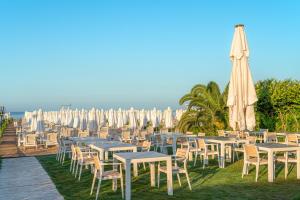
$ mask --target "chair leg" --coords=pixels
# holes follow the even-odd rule
[[[77,174],[79,166],[79,160],[77,163],[75,174],[75,179],[77,176]]]
[[[195,155],[194,168],[196,165],[198,154],[198,152],[196,151]]]
[[[73,175],[75,173],[76,163],[77,165],[76,160],[74,160],[72,172]]]
[[[285,162],[285,179],[287,179],[288,169],[288,162]]]
[[[146,166],[144,161],[143,163],[143,167],[145,171],[146,170]]]
[[[158,169],[158,179],[157,177],[158,181],[157,179],[158,183],[158,189],[160,186],[160,171]]]
[[[120,179],[121,185],[122,200],[123,198],[124,200],[124,186],[123,179],[122,175]]]
[[[186,175],[187,180],[189,187],[190,190],[192,190],[189,177],[187,170],[185,173]]]
[[[64,165],[65,157],[66,152],[65,154],[64,152],[63,156],[62,165]]]
[[[256,183],[258,179],[259,168],[259,164],[257,164],[256,167]]]
[[[91,196],[93,192],[96,179],[96,173],[93,178],[91,190],[90,194]]]
[[[179,184],[180,188],[181,186],[181,182],[179,173],[177,173],[177,177]]]
[[[247,165],[244,161],[242,173],[242,179],[246,173],[246,165]]]
[[[79,180],[80,182],[81,176],[83,165],[81,165],[79,175],[78,181]]]
[[[73,159],[71,159],[70,168],[70,173],[72,171]]]
[[[99,192],[101,183],[101,177],[98,182],[98,184],[96,196],[96,200],[98,199]]]

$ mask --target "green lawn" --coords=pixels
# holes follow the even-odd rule
[[[284,180],[284,172],[282,164],[276,167],[276,183],[267,183],[267,168],[262,165],[260,172],[260,177],[258,183],[254,182],[255,174],[254,168],[251,168],[250,173],[251,174],[241,179],[242,164],[242,160],[230,165],[223,169],[219,169],[214,162],[211,162],[209,167],[204,170],[200,167],[192,167],[192,162],[189,168],[189,174],[191,179],[193,191],[189,190],[185,177],[181,175],[182,187],[179,187],[177,180],[174,176],[174,196],[167,196],[166,176],[162,175],[161,188],[151,188],[150,183],[149,170],[144,171],[141,167],[138,177],[132,179],[132,199],[143,200],[150,199],[154,200],[173,199],[250,199],[300,199],[300,181],[296,181],[296,167],[292,168],[287,181]],[[66,200],[85,199],[95,199],[95,192],[93,196],[89,195],[91,185],[92,177],[89,170],[84,170],[83,176],[80,182],[73,177],[69,171],[69,160],[63,167],[55,160],[55,156],[42,156],[37,158],[48,173],[55,184],[59,192],[64,196]],[[119,189],[115,194],[111,188],[112,184],[111,181],[103,181],[101,187],[100,195],[102,199],[108,200],[113,199],[117,200],[121,198],[121,193]]]

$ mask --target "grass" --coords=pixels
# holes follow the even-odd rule
[[[182,187],[179,186],[175,175],[174,178],[174,196],[167,196],[166,176],[162,176],[161,186],[159,189],[150,187],[150,183],[149,168],[145,171],[141,168],[139,171],[139,176],[132,179],[132,199],[146,200],[181,199],[185,200],[200,199],[289,199],[300,199],[300,181],[296,179],[296,167],[292,167],[287,180],[284,180],[284,174],[283,165],[276,165],[276,181],[273,183],[267,183],[267,167],[263,166],[261,167],[259,180],[256,184],[255,180],[255,168],[251,168],[250,174],[242,179],[241,174],[243,161],[241,160],[233,164],[229,164],[225,169],[219,169],[214,161],[210,162],[210,166],[203,170],[199,162],[197,167],[193,167],[191,162],[189,168],[189,174],[191,179],[193,191],[189,190],[185,177],[181,175]],[[89,170],[84,170],[83,176],[80,182],[73,177],[69,171],[69,167],[70,161],[67,161],[63,167],[56,161],[55,156],[41,156],[37,158],[49,175],[55,184],[59,192],[63,195],[66,200],[85,199],[95,199],[95,192],[91,197],[89,194],[92,180],[92,176]],[[119,187],[117,192],[112,191],[112,185],[111,181],[103,181],[101,187],[100,195],[101,199],[110,200],[117,200],[121,199],[121,193]]]

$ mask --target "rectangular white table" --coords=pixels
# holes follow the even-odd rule
[[[268,181],[270,182],[274,182],[274,153],[279,152],[287,152],[296,151],[297,163],[297,179],[300,179],[300,148],[299,146],[283,144],[275,143],[260,143],[255,145],[258,147],[259,151],[266,151],[268,154]]]
[[[167,179],[168,195],[173,195],[173,187],[172,166],[172,160],[171,156],[165,154],[149,151],[151,152],[146,152],[120,153],[116,153],[113,155],[114,159],[121,161],[125,166],[125,184],[126,188],[125,193],[125,198],[126,200],[130,200],[131,198],[131,164],[135,164],[139,163],[148,162],[150,163],[151,186],[155,187],[155,162],[159,162],[164,161],[167,163]]]
[[[220,168],[225,168],[225,151],[226,145],[230,144],[230,145],[234,144],[247,143],[247,140],[243,140],[234,138],[226,137],[213,136],[209,137],[199,137],[210,143],[219,144],[220,146]]]

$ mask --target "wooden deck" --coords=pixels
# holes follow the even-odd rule
[[[0,157],[7,158],[11,158],[29,156],[36,156],[43,155],[56,154],[57,150],[57,147],[49,147],[47,150],[44,146],[40,145],[37,150],[34,148],[27,148],[26,151],[21,147],[19,148],[17,145],[17,138],[15,129],[13,126],[13,124],[9,124],[3,136],[0,140]]]

